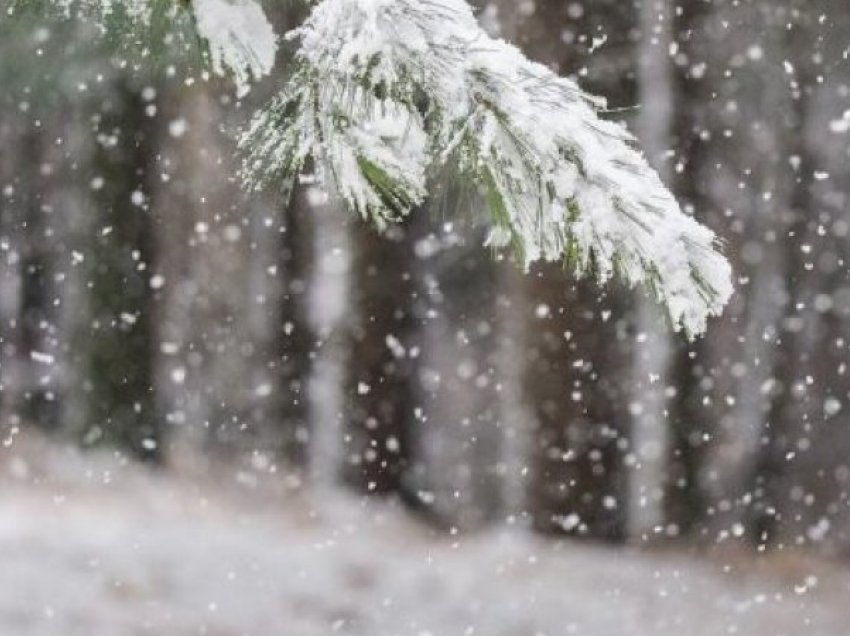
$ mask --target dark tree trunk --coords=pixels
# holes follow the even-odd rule
[[[280,279],[283,285],[277,329],[277,354],[275,362],[279,395],[278,412],[272,415],[273,425],[279,432],[278,446],[285,460],[298,472],[304,472],[309,459],[307,454],[310,435],[309,406],[307,392],[312,363],[314,339],[308,313],[309,309],[308,300],[309,268],[313,255],[311,212],[305,192],[299,188],[284,211],[284,219],[280,234]]]
[[[631,348],[627,316],[629,307],[628,294],[614,283],[602,292],[594,280],[575,281],[573,273],[556,264],[535,267],[526,279],[528,303],[525,313],[527,362],[524,382],[525,394],[536,423],[531,472],[529,503],[533,524],[541,530],[573,533],[609,540],[623,540],[627,530],[628,477],[624,459],[628,450],[629,400],[626,380],[629,376]],[[527,42],[526,52],[533,58],[554,64],[561,73],[575,72],[583,63],[588,65],[582,88],[606,97],[612,110],[631,106],[637,101],[634,37],[637,19],[634,7],[612,2],[586,5],[578,18],[568,5],[553,2],[540,5],[534,17],[520,27],[519,45]],[[537,43],[566,41],[570,46],[537,50]],[[595,40],[605,37],[606,46],[590,55]]]
[[[785,272],[787,308],[779,338],[775,365],[776,393],[767,416],[761,440],[762,448],[755,466],[754,497],[751,520],[753,536],[759,544],[777,544],[805,534],[805,523],[800,527],[805,504],[791,494],[795,485],[797,442],[810,436],[812,416],[821,417],[811,399],[812,390],[806,386],[806,378],[814,374],[812,353],[818,342],[820,319],[815,310],[813,301],[817,288],[817,275],[805,246],[817,243],[818,219],[811,213],[816,207],[813,192],[813,176],[819,169],[807,132],[817,72],[811,61],[818,44],[805,14],[790,25],[787,31],[787,48],[795,70],[791,85],[793,108],[789,128],[794,133],[794,185],[785,237]]]
[[[707,503],[700,478],[705,462],[706,444],[714,430],[712,420],[716,415],[704,401],[712,386],[710,369],[706,366],[711,356],[708,337],[689,343],[682,338],[676,339],[671,364],[671,377],[675,379],[675,393],[670,406],[670,442],[668,450],[665,501],[666,524],[677,536],[693,533],[704,517]],[[715,10],[707,3],[690,3],[674,17],[673,34],[686,62],[677,66],[675,80],[675,107],[674,132],[677,154],[682,167],[674,187],[683,207],[705,223],[713,205],[704,188],[703,178],[710,158],[702,149],[699,134],[709,125],[704,116],[705,106],[710,99],[710,89],[701,78],[693,75],[693,68],[706,58],[705,42],[701,38],[707,17]]]
[[[344,469],[346,482],[366,492],[387,493],[398,491],[409,463],[411,429],[415,421],[414,358],[395,356],[387,338],[392,338],[408,351],[416,322],[413,306],[416,290],[411,270],[412,246],[411,227],[406,224],[392,226],[384,236],[360,221],[353,226],[353,269],[352,280],[354,312],[351,322],[350,368],[347,385],[348,417],[344,440],[346,461]]]
[[[20,292],[17,349],[21,369],[25,370],[20,415],[24,420],[50,432],[60,426],[55,384],[56,376],[55,360],[58,353],[54,301],[56,290],[53,284],[55,272],[52,246],[54,241],[53,210],[44,194],[49,190],[50,174],[41,171],[46,162],[44,132],[33,127],[20,139],[25,173],[21,183],[20,215],[18,238],[20,242]]]
[[[88,414],[83,439],[86,444],[105,442],[115,444],[142,458],[157,460],[162,456],[162,423],[156,408],[153,392],[154,327],[153,316],[155,250],[150,195],[155,173],[156,121],[146,115],[144,102],[136,91],[128,86],[121,86],[115,99],[109,102],[99,123],[99,133],[115,138],[115,144],[102,144],[93,164],[99,172],[94,179],[102,179],[92,197],[92,242],[86,261],[89,267],[89,310],[92,320],[83,344],[88,353]]]

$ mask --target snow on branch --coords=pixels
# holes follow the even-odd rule
[[[667,309],[674,325],[691,336],[704,332],[708,317],[719,315],[731,295],[731,269],[711,231],[684,214],[623,126],[599,118],[604,101],[584,93],[575,83],[524,57],[515,47],[484,34],[465,0],[322,0],[303,25],[286,36],[299,43],[294,74],[275,100],[257,115],[239,143],[246,159],[242,174],[250,187],[278,181],[289,185],[310,159],[321,184],[334,189],[355,212],[382,227],[409,214],[427,196],[428,178],[448,163],[477,184],[486,201],[492,228],[489,241],[493,246],[512,246],[527,265],[537,260],[562,261],[580,275],[594,274],[602,283],[616,275],[631,285],[644,284]]]
[[[463,67],[467,47],[466,36],[477,25],[466,3],[437,0],[396,0],[392,2],[321,2],[303,25],[286,36],[301,42],[295,73],[274,102],[256,116],[241,145],[247,156],[244,177],[254,187],[300,171],[308,157],[314,159],[318,176],[327,186],[332,184],[347,203],[362,216],[383,226],[389,221],[403,217],[424,200],[426,189],[426,169],[439,145],[448,139],[450,124],[466,112],[466,86],[456,70]]]
[[[269,74],[274,66],[277,49],[277,36],[262,8],[255,0],[193,0],[192,5],[198,34],[208,43],[212,69],[218,76],[232,73],[240,96],[248,92],[251,81],[259,79]]]
[[[182,19],[191,23],[197,36],[206,48],[212,71],[219,76],[232,75],[240,97],[248,92],[251,81],[260,79],[269,74],[274,66],[277,49],[277,35],[258,0],[13,0],[9,15],[26,11],[42,11],[45,7],[56,10],[66,17],[80,17],[90,20],[105,32],[128,33],[143,41],[161,30],[169,30]]]
[[[325,188],[335,190],[352,210],[381,229],[408,216],[426,197],[430,180],[446,165],[478,186],[489,213],[491,229],[488,242],[495,247],[512,247],[527,267],[538,260],[562,262],[579,275],[593,275],[602,283],[616,276],[633,286],[642,284],[668,309],[673,325],[691,336],[704,332],[709,317],[720,314],[732,293],[731,270],[712,232],[684,213],[622,126],[599,117],[605,101],[584,93],[576,83],[526,58],[517,48],[484,34],[466,0],[322,0],[313,4],[307,21],[284,37],[298,45],[293,72],[279,94],[257,113],[239,142],[244,159],[242,175],[249,188],[278,182],[286,193],[299,173],[310,169]],[[207,43],[212,71],[233,76],[240,94],[273,69],[278,39],[258,0],[47,0],[65,11],[93,15],[105,21],[118,15],[133,22],[152,23],[188,11],[199,37]]]

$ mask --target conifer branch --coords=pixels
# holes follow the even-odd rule
[[[643,285],[668,309],[673,325],[691,336],[704,332],[708,317],[719,315],[732,293],[731,268],[711,231],[687,216],[636,147],[625,127],[600,118],[605,101],[584,93],[576,83],[524,57],[515,47],[484,34],[466,0],[322,0],[313,4],[308,20],[284,37],[298,45],[293,72],[277,96],[258,112],[240,139],[243,179],[250,189],[278,182],[286,194],[295,178],[309,165],[321,185],[336,192],[353,211],[381,229],[408,216],[428,196],[429,180],[448,165],[478,187],[490,215],[489,245],[512,248],[526,266],[537,260],[564,261],[577,275],[593,275],[602,283],[616,275],[630,285]],[[145,29],[162,17],[190,16],[199,37],[206,43],[210,68],[217,74],[231,74],[241,95],[252,82],[272,72],[278,38],[257,0],[51,0],[61,11],[98,17],[104,25],[120,20]],[[47,0],[16,0],[13,6],[42,3]]]

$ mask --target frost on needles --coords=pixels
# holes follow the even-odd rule
[[[682,212],[677,202],[634,145],[625,127],[598,117],[605,101],[585,94],[575,83],[526,58],[514,47],[483,33],[465,0],[322,0],[303,25],[286,36],[299,44],[294,74],[278,96],[256,116],[240,143],[246,158],[243,175],[251,187],[279,180],[289,181],[311,160],[320,183],[334,189],[357,214],[381,227],[404,218],[426,198],[429,177],[447,163],[480,187],[490,216],[490,245],[513,247],[527,265],[538,260],[563,261],[578,274],[594,274],[602,283],[617,274],[630,285],[644,284],[667,309],[674,324],[692,335],[704,332],[708,316],[719,315],[732,293],[730,265],[718,250],[715,234]]]
[[[605,101],[584,93],[577,84],[524,57],[514,46],[488,36],[478,25],[466,0],[324,0],[314,3],[307,21],[284,37],[298,45],[293,68],[281,92],[257,113],[239,141],[244,160],[242,176],[251,189],[277,182],[287,193],[296,176],[309,168],[325,188],[335,191],[352,210],[381,229],[406,217],[427,198],[429,180],[446,167],[476,185],[482,193],[491,226],[488,243],[496,247],[512,247],[526,265],[539,260],[563,262],[578,275],[593,275],[602,283],[617,275],[629,285],[643,284],[668,311],[673,324],[691,336],[704,332],[708,317],[719,315],[732,293],[730,265],[719,250],[716,235],[685,214],[634,144],[624,126],[599,118]],[[56,5],[81,8],[106,18],[118,12],[136,22],[152,21],[156,12],[191,12],[196,31],[205,43],[213,72],[233,74],[241,94],[253,80],[271,72],[278,40],[258,0],[52,0]]]

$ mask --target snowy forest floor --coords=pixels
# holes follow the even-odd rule
[[[17,443],[0,450],[0,636],[328,636],[332,634],[367,636],[640,636],[740,634],[744,636],[846,636],[850,625],[850,569],[803,559],[752,558],[725,552],[705,559],[675,551],[641,551],[543,539],[504,529],[453,538],[434,532],[389,504],[343,494],[296,494],[223,475],[217,480],[153,472],[103,456],[87,455],[39,444]]]

